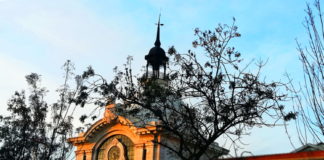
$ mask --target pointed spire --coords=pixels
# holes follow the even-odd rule
[[[154,44],[155,46],[160,47],[161,46],[160,37],[160,25],[164,25],[162,24],[160,24],[160,20],[161,14],[159,14],[159,18],[157,26],[158,26],[157,29],[157,33],[156,40]]]

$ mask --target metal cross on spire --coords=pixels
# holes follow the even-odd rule
[[[157,34],[155,44],[154,42],[155,46],[161,47],[159,46],[161,46],[160,37],[160,26],[161,26],[165,25],[160,23],[161,12],[159,15],[158,23],[155,25],[159,26],[157,28]]]

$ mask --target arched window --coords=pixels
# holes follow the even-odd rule
[[[103,160],[108,158],[109,156],[109,159],[112,159],[116,158],[120,156],[124,156],[126,160],[133,160],[134,158],[134,145],[132,141],[127,137],[123,135],[115,135],[110,137],[99,147],[99,148],[97,152],[97,159],[99,160]],[[124,154],[124,155],[121,154],[125,153]]]

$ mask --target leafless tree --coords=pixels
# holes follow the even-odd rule
[[[324,37],[323,14],[321,8],[320,0],[315,0],[313,5],[307,4],[306,14],[305,21],[304,25],[307,31],[308,37],[308,45],[304,46],[297,41],[297,43],[300,60],[303,66],[304,81],[300,85],[300,89],[296,89],[293,85],[291,87],[294,94],[293,99],[294,104],[294,108],[298,113],[298,117],[296,120],[296,127],[298,134],[299,139],[302,144],[311,143],[318,143],[323,142],[324,138],[324,52],[324,45],[323,47]]]

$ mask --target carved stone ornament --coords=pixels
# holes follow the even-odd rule
[[[106,105],[104,117],[107,122],[108,123],[109,123],[117,118],[117,114],[116,116],[111,110],[113,110],[115,108],[115,104],[112,104],[107,106]]]
[[[125,149],[123,145],[118,139],[114,138],[111,142],[106,148],[104,151],[104,152],[106,155],[104,156],[104,160],[126,160],[125,153]]]

